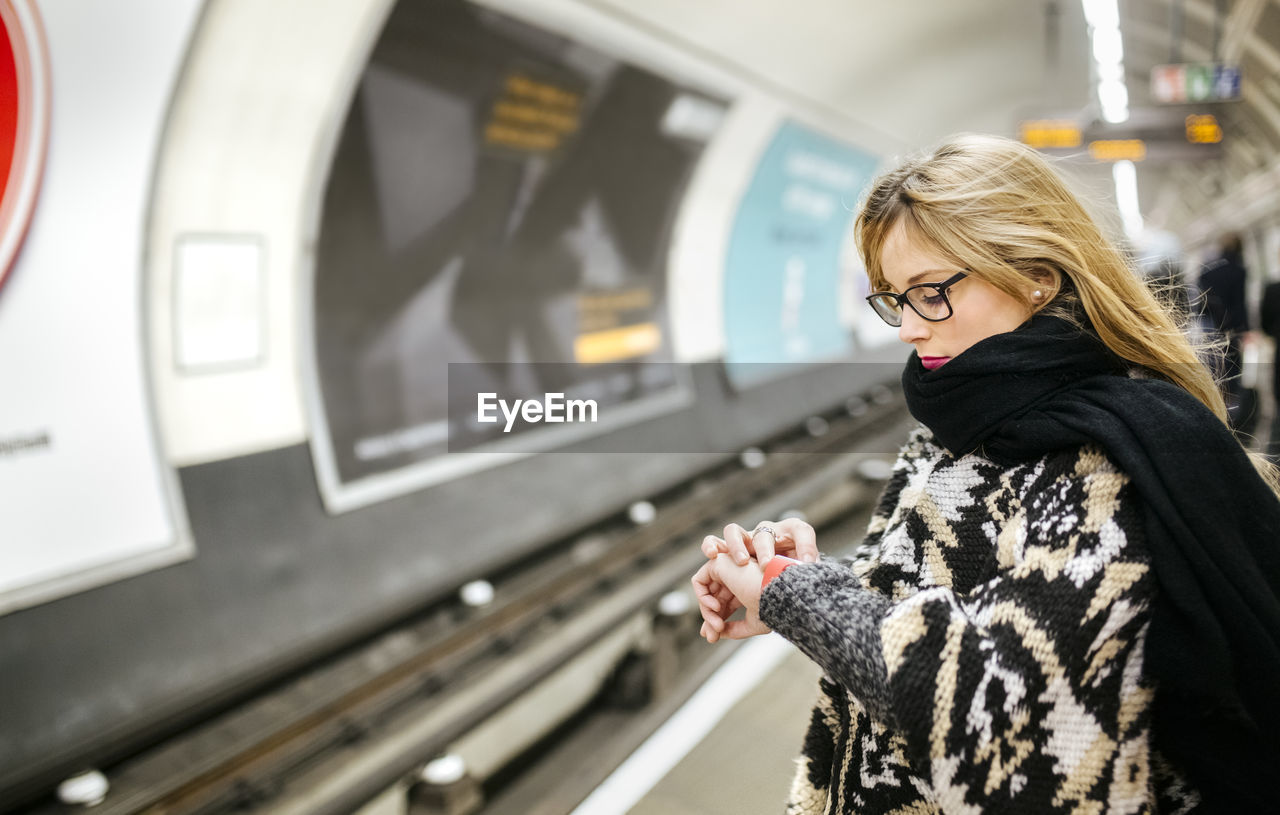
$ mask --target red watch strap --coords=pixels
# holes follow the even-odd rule
[[[775,578],[779,575],[786,569],[801,562],[785,556],[775,555],[769,562],[764,569],[761,585],[762,590]]]

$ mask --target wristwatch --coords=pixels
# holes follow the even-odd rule
[[[789,557],[778,555],[774,555],[764,569],[761,585],[762,592],[769,583],[786,569],[801,562]]]

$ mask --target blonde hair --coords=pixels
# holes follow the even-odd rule
[[[890,231],[900,223],[935,252],[1025,304],[1030,311],[1047,311],[1079,324],[1081,308],[1091,328],[1114,353],[1151,375],[1184,388],[1226,424],[1228,414],[1218,386],[1175,318],[1141,278],[1064,181],[1038,152],[1016,141],[992,136],[964,135],[951,138],[929,154],[908,161],[877,179],[857,215],[855,236],[874,290],[889,289],[881,264],[881,254]],[[1274,490],[1280,491],[1280,474],[1260,456],[1253,456],[1255,464]],[[1038,303],[1030,300],[1028,281],[1045,294]]]

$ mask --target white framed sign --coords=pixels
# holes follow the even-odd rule
[[[145,365],[140,293],[142,240],[155,153],[173,85],[200,7],[197,1],[0,3],[8,50],[0,49],[0,92],[8,81],[17,93],[0,125],[14,124],[9,137],[0,131],[0,165],[9,164],[0,206],[0,394],[0,613],[8,612],[190,557],[193,549],[175,476],[164,460],[155,429]]]

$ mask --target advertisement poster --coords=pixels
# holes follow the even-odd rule
[[[197,2],[149,3],[133,1],[108,5],[13,2],[0,5],[5,44],[0,49],[0,264],[0,534],[0,614],[190,557],[192,550],[172,472],[162,460],[153,423],[143,360],[139,288],[142,229],[154,157],[168,101],[198,9]]]
[[[728,376],[735,387],[746,387],[785,371],[784,363],[811,363],[845,358],[853,351],[854,341],[841,304],[856,287],[852,278],[861,271],[848,261],[847,242],[859,196],[879,163],[875,157],[792,122],[784,122],[767,147],[740,204],[731,233],[724,279],[725,359]]]
[[[496,431],[449,409],[450,374],[470,392],[490,390],[526,395],[557,393],[607,406],[652,404],[682,392],[671,358],[664,285],[670,234],[683,192],[723,103],[682,89],[666,78],[615,60],[590,47],[458,0],[397,5],[364,72],[338,144],[323,205],[314,281],[314,392],[309,395],[319,482],[330,510],[339,511],[457,475],[453,453],[492,449]],[[551,433],[547,445],[563,444],[570,437]]]

